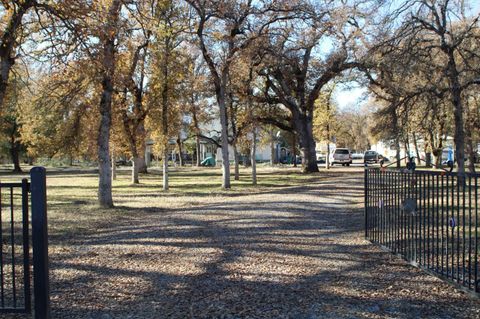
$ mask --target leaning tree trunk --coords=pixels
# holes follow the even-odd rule
[[[252,133],[252,140],[251,153],[251,157],[252,177],[252,183],[253,185],[257,185],[257,180],[256,161],[256,137],[257,139],[256,133],[256,129],[255,127]]]
[[[239,156],[237,147],[236,143],[233,143],[232,145],[234,156],[234,178],[235,180],[239,180],[240,179],[239,172]]]

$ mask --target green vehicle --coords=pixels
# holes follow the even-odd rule
[[[203,166],[215,166],[215,159],[212,157],[208,157],[206,158],[200,163],[202,167]]]

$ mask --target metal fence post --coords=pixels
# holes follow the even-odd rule
[[[365,211],[364,215],[365,221],[365,239],[368,239],[368,169],[366,166],[364,169],[364,199]]]
[[[46,319],[50,318],[49,278],[48,243],[47,218],[46,187],[46,171],[44,167],[35,167],[30,170],[31,182],[32,238],[33,252],[34,282],[34,307],[36,319]]]

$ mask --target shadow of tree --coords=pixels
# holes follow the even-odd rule
[[[51,233],[53,253],[51,260],[53,272],[52,289],[53,309],[56,318],[327,318],[471,318],[478,315],[479,303],[444,283],[412,267],[371,245],[362,238],[363,217],[361,175],[345,176],[336,174],[308,185],[262,190],[255,194],[224,195],[208,202],[202,202],[202,196],[186,196],[185,200],[198,200],[194,206],[164,209],[157,207],[127,207],[128,199],[117,208],[122,218],[98,224],[88,233],[67,237],[60,231]]]

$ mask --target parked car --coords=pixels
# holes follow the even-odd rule
[[[355,160],[360,160],[364,158],[364,154],[360,153],[353,153],[352,155],[352,159]]]
[[[342,166],[350,166],[351,163],[352,165],[352,155],[349,149],[345,148],[338,148],[334,150],[334,151],[331,155],[331,159],[330,159],[332,167],[335,164],[342,164]]]
[[[324,164],[326,161],[326,155],[321,153],[317,153],[317,164]]]
[[[364,163],[378,163],[380,160],[381,159],[379,154],[375,151],[371,150],[369,150],[364,153]]]

